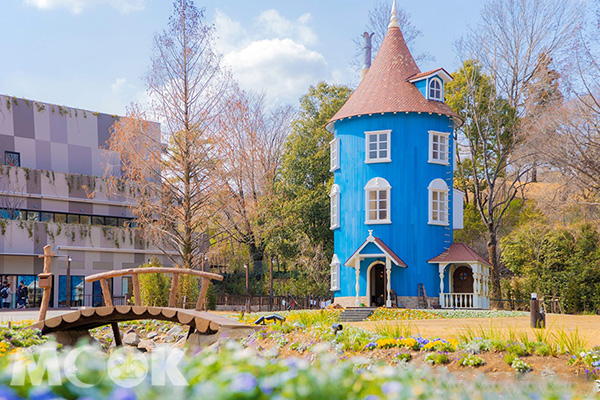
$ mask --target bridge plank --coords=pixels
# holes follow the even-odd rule
[[[151,314],[153,316],[157,316],[161,314],[161,310],[163,310],[159,307],[147,307],[147,312]]]
[[[116,311],[121,314],[126,314],[130,312],[132,307],[130,306],[122,305],[118,305],[120,306],[115,306]]]
[[[76,311],[72,312],[62,315],[63,321],[67,322],[68,323],[72,323],[78,320],[81,316],[81,311]]]
[[[182,324],[188,325],[192,321],[193,321],[195,317],[192,313],[184,311],[179,310],[178,312],[177,310],[177,317],[178,321]]]
[[[107,306],[103,307],[99,307],[95,308],[95,311],[98,316],[105,317],[110,315],[115,311],[115,307],[110,306]],[[108,320],[107,323],[109,322]]]
[[[89,317],[95,314],[95,309],[93,308],[85,308],[81,310],[80,311],[82,316],[87,317]]]
[[[206,333],[209,327],[210,321],[202,317],[197,316],[194,320],[195,322],[195,327],[198,332],[202,333]]]
[[[58,317],[55,317],[47,319],[44,321],[45,327],[54,328],[60,325],[63,321],[62,317],[60,316],[56,316]]]
[[[144,314],[147,310],[147,307],[141,306],[133,306],[132,308],[132,312],[136,315],[140,315]]]
[[[173,319],[176,315],[177,314],[177,310],[172,308],[163,308],[161,312],[164,317],[169,319]]]

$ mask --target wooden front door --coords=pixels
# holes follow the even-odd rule
[[[385,270],[385,264],[376,264],[371,268],[370,273],[370,296],[371,294],[370,304],[373,308],[373,306],[381,307],[385,305],[386,295],[386,288],[387,286]]]
[[[455,269],[453,276],[453,293],[473,293],[473,274],[471,268],[464,266],[462,266]]]

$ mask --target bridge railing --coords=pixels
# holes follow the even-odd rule
[[[175,308],[177,287],[179,279],[179,275],[190,275],[198,277],[202,280],[201,290],[196,305],[196,310],[201,311],[204,305],[209,281],[212,279],[220,281],[223,280],[223,276],[212,273],[181,268],[149,267],[151,268],[133,268],[106,272],[88,276],[85,279],[86,282],[92,282],[99,281],[101,286],[102,295],[106,306],[113,306],[112,298],[107,280],[112,278],[126,276],[131,276],[132,280],[134,296],[134,304],[141,307],[141,301],[139,281],[139,275],[151,273],[170,274],[172,276],[168,307]]]

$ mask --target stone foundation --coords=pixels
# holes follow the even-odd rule
[[[418,297],[414,296],[398,296],[399,304],[401,308],[418,309]],[[338,304],[344,307],[355,307],[355,296],[346,296],[344,297],[335,297],[335,304]],[[429,297],[428,295],[429,303],[432,307],[439,305],[439,297]],[[368,306],[367,300],[366,296],[360,296],[359,298],[361,302]]]

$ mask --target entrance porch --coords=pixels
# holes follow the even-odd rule
[[[382,240],[372,235],[372,231],[369,229],[369,235],[365,241],[344,264],[355,269],[355,307],[361,307],[360,286],[361,261],[366,260],[374,260],[367,266],[366,299],[366,307],[392,307],[392,294],[391,283],[392,265],[406,268],[407,266]]]

